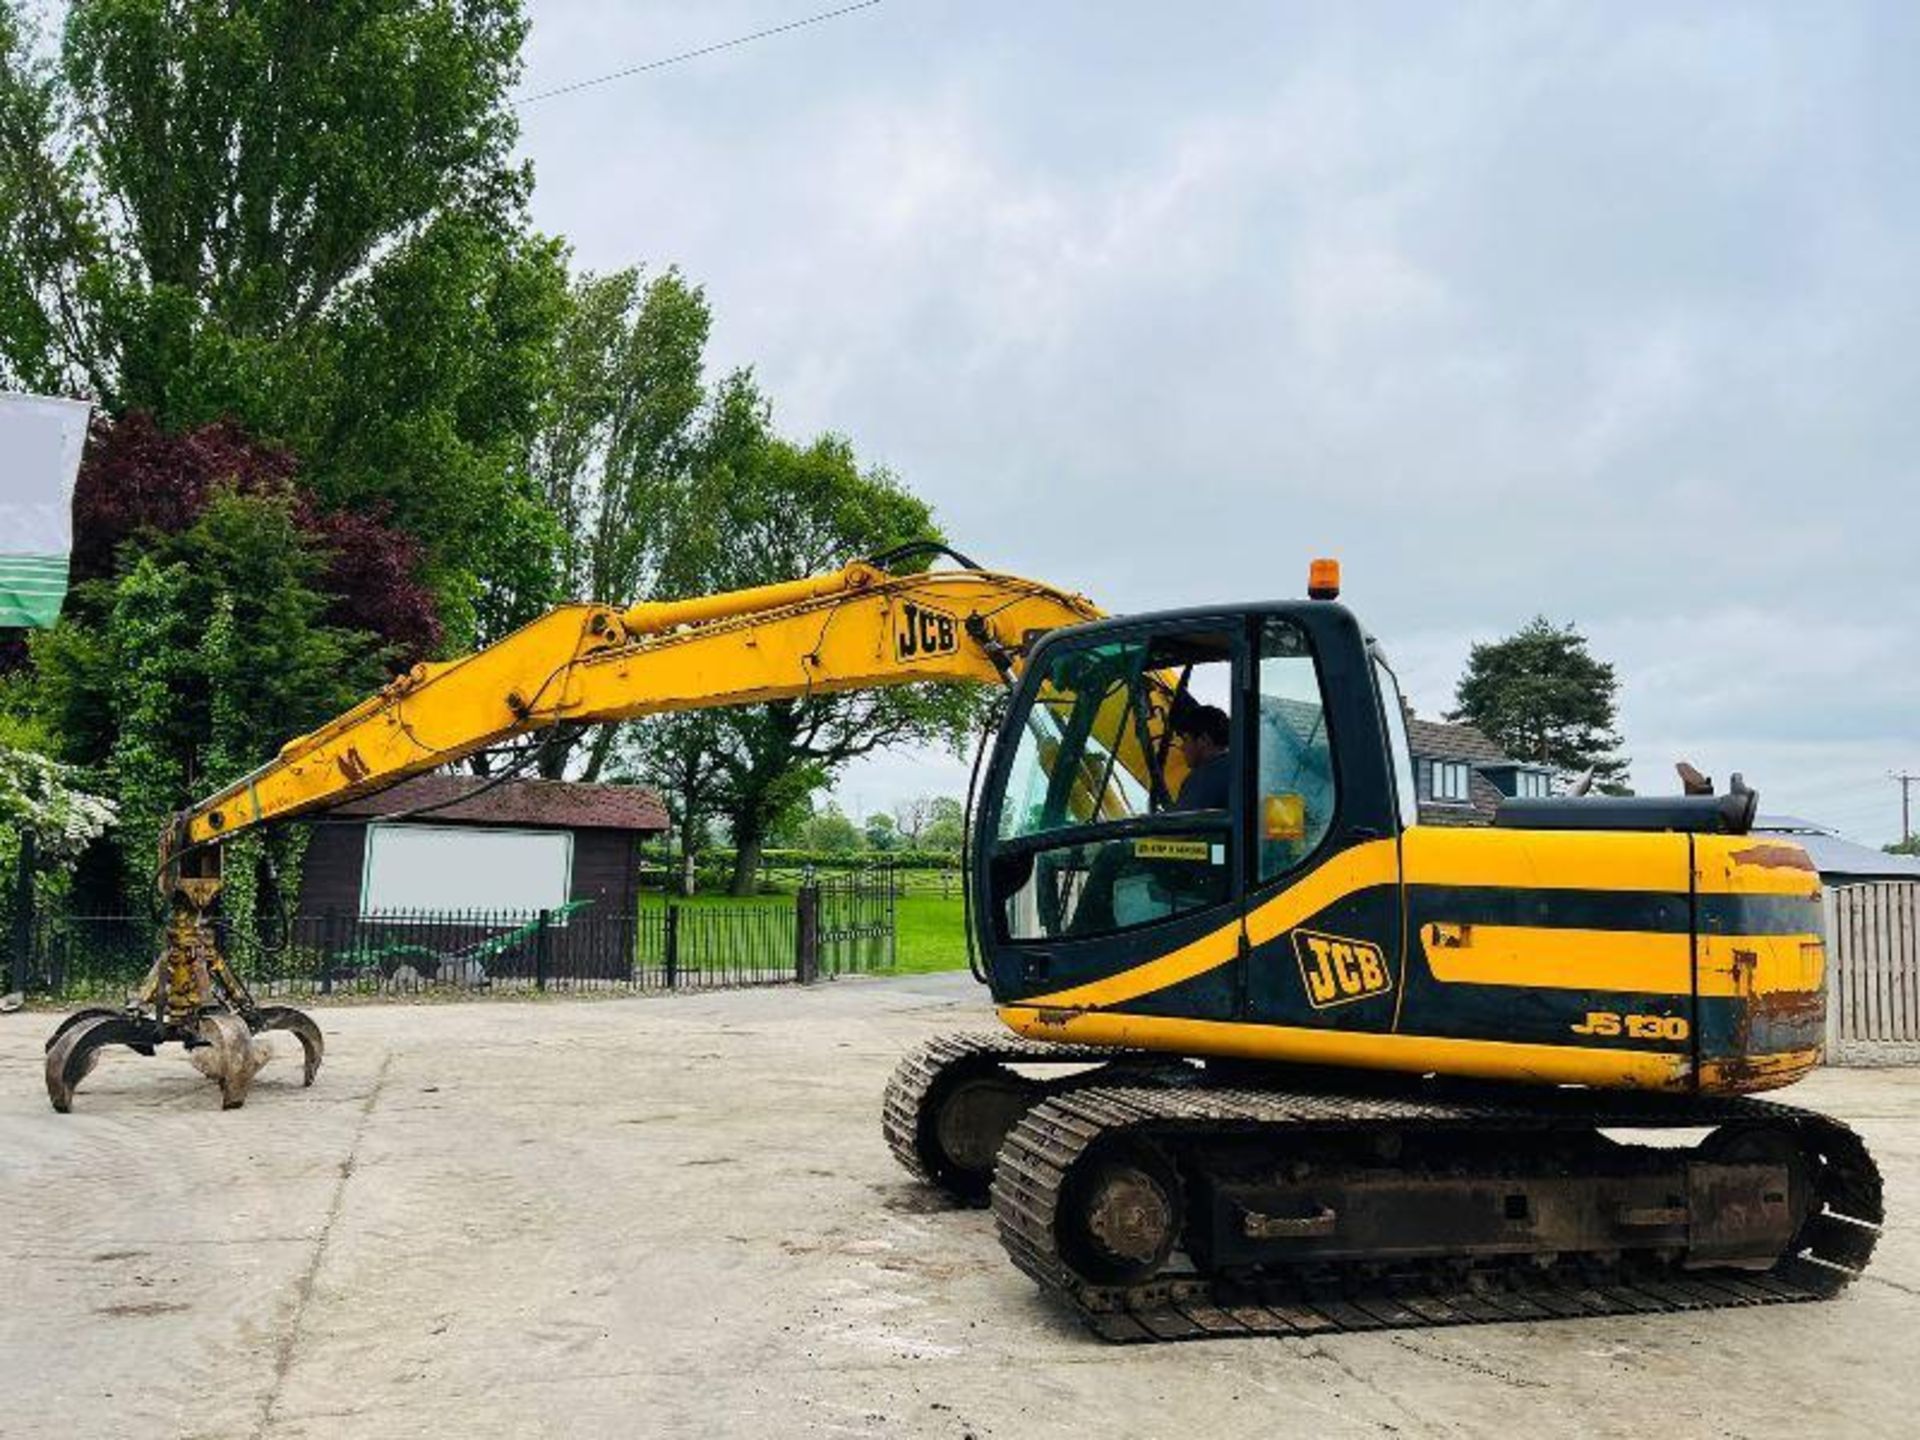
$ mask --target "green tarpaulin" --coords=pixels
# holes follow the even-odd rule
[[[67,555],[18,555],[0,554],[0,628],[44,628],[52,625],[58,616],[67,587],[69,566]]]
[[[68,586],[72,496],[91,407],[84,402],[0,393],[0,628],[45,628],[56,621]]]

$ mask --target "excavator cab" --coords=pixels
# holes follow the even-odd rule
[[[1003,1006],[1137,1017],[1148,1028],[1160,1021],[1256,1022],[1385,1029],[1391,1024],[1402,929],[1395,850],[1401,793],[1412,795],[1397,690],[1351,613],[1335,603],[1286,602],[1224,610],[1193,610],[1100,622],[1055,632],[1035,646],[1012,701],[987,778],[977,831],[975,919],[995,1000]],[[1372,879],[1326,917],[1351,948],[1309,955],[1318,988],[1301,989],[1295,968],[1253,956],[1246,921],[1276,896],[1355,870]],[[1182,798],[1188,778],[1175,737],[1184,710],[1213,705],[1228,715],[1227,784],[1206,786],[1205,804]]]

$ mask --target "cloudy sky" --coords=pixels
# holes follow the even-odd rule
[[[818,26],[523,108],[524,150],[537,166],[536,221],[570,239],[584,268],[676,264],[706,287],[716,314],[715,366],[754,365],[791,433],[839,430],[933,501],[954,542],[986,563],[1082,590],[1113,611],[1301,593],[1309,556],[1342,557],[1350,602],[1389,646],[1423,715],[1446,708],[1468,647],[1541,614],[1578,623],[1623,676],[1623,725],[1640,789],[1671,791],[1676,757],[1757,784],[1768,809],[1812,816],[1874,843],[1896,837],[1899,793],[1886,771],[1920,762],[1920,7],[1865,5],[1367,4],[888,0]],[[526,94],[831,9],[833,0],[535,0]],[[851,772],[840,793],[851,810],[964,786],[965,766],[939,756],[892,755]]]

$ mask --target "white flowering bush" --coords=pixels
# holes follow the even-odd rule
[[[81,788],[79,772],[38,753],[0,745],[0,833],[12,840],[31,833],[42,864],[67,865],[117,821],[115,802]]]

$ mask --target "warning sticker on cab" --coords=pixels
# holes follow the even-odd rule
[[[1141,838],[1134,842],[1134,854],[1136,858],[1154,860],[1198,861],[1205,862],[1210,859],[1212,848],[1208,841],[1158,838]]]

